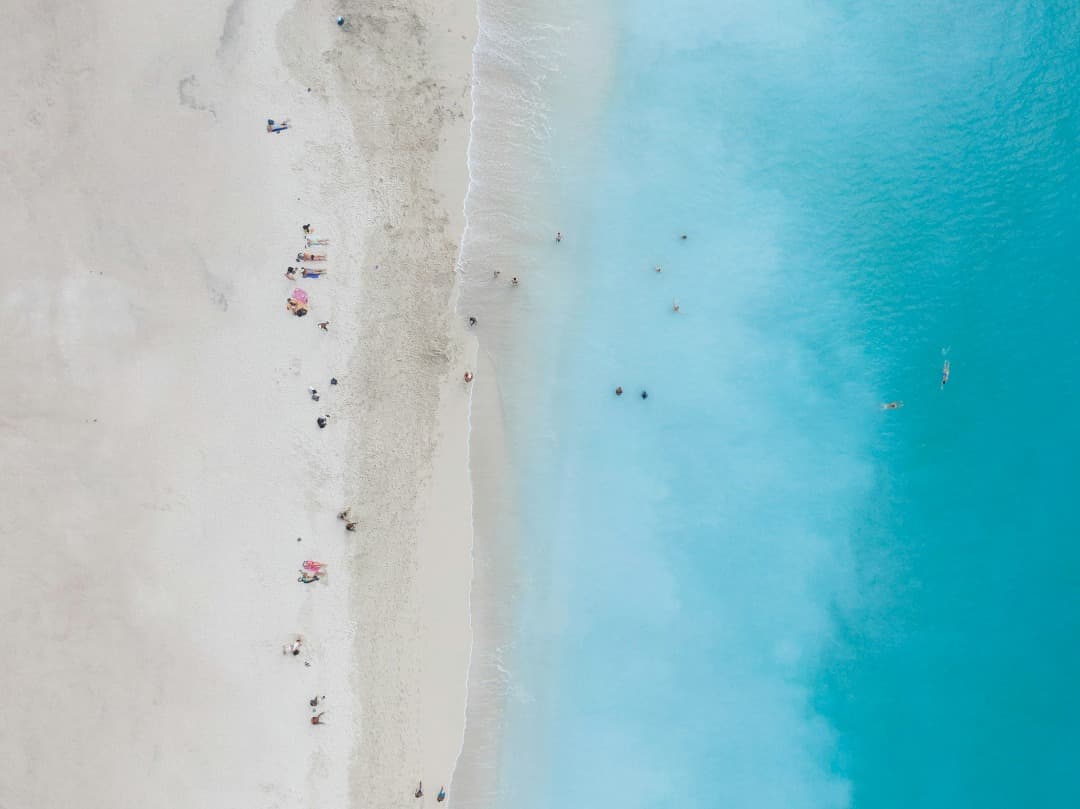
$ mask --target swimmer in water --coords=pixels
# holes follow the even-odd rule
[[[894,402],[884,403],[880,406],[884,410],[893,410],[902,408],[905,404],[901,401],[892,401]]]
[[[678,313],[680,312],[680,306],[677,300],[673,299],[673,301],[672,308],[673,312]]]
[[[947,360],[945,360],[943,368],[941,383],[942,388],[946,385],[949,380],[950,372],[950,362]]]
[[[662,272],[662,266],[658,264],[658,265],[655,266],[655,272],[660,273]]]

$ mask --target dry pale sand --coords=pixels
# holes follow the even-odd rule
[[[0,733],[0,808],[420,806],[411,793],[422,776],[429,803],[451,774],[461,743],[469,646],[470,496],[466,466],[468,387],[460,380],[471,351],[452,313],[454,262],[461,224],[473,7],[416,0],[367,3],[101,0],[50,7],[14,0],[4,7],[9,45],[0,53],[2,238],[16,257],[0,298],[0,349],[7,385],[0,409],[2,511],[11,579],[0,595],[8,649],[0,680],[7,701]],[[286,314],[284,269],[301,246],[304,221],[331,240],[328,278],[299,283],[312,294],[312,314],[299,320]],[[328,561],[327,580],[306,587],[295,580],[301,559]],[[326,726],[311,727],[309,698],[326,694]],[[265,118],[288,117],[295,127],[279,136],[264,132]],[[334,514],[351,504],[360,530],[347,534]],[[296,632],[306,639],[299,659],[280,653]],[[332,414],[327,430],[314,425],[320,413]],[[324,395],[318,404],[306,396],[310,384]]]

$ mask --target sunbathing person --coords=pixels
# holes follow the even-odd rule
[[[279,122],[276,122],[272,119],[268,119],[267,124],[267,132],[274,133],[280,132],[289,129],[289,123],[288,119],[284,119]]]
[[[301,252],[297,254],[296,261],[326,261],[326,254],[318,254]]]
[[[325,274],[328,271],[324,269],[302,268],[302,276],[305,278],[317,278]]]

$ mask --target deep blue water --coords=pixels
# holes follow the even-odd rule
[[[575,105],[572,74],[536,89],[546,93],[544,149],[555,170],[532,213],[566,233],[557,247],[546,230],[519,250],[543,270],[525,277],[513,369],[500,376],[507,413],[522,586],[514,599],[505,735],[498,761],[498,805],[519,807],[995,807],[1080,805],[1078,601],[1076,430],[1080,148],[1080,6],[1061,2],[707,2],[597,6],[611,58],[602,102],[585,111]],[[939,384],[945,358],[953,365],[949,385]]]

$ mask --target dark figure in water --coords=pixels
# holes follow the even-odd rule
[[[686,240],[688,238],[687,234],[682,234],[681,237],[682,240]]]
[[[643,400],[648,398],[648,393],[644,389],[641,393],[641,397]]]
[[[623,389],[622,386],[617,386],[615,390],[615,394],[620,397],[623,393]]]

